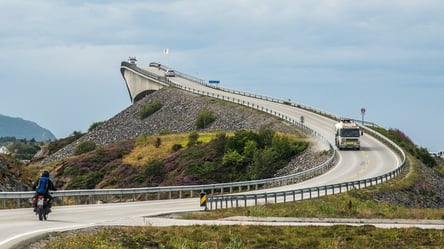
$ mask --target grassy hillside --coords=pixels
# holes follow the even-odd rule
[[[196,133],[198,132],[159,135],[151,136],[143,135],[134,139],[123,141],[107,146],[96,146],[76,156],[54,163],[29,167],[30,171],[36,173],[43,168],[49,169],[59,189],[121,188],[155,186],[204,184],[255,179],[272,177],[278,170],[286,166],[292,157],[305,150],[309,144],[295,134],[281,134],[265,128],[258,131],[242,130],[234,133],[212,132]],[[78,148],[85,144],[79,143]]]

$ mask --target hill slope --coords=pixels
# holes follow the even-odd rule
[[[100,146],[109,145],[121,141],[132,139],[144,134],[149,135],[197,131],[195,123],[200,113],[206,109],[210,109],[216,117],[215,121],[205,129],[199,129],[199,131],[236,131],[244,129],[258,130],[263,127],[267,127],[279,132],[300,134],[299,130],[292,126],[286,124],[279,119],[268,114],[238,105],[208,97],[205,97],[174,88],[164,88],[147,96],[135,103],[72,143],[44,159],[41,163],[47,163],[63,159],[72,156],[76,145],[84,141],[89,140]],[[157,102],[161,103],[162,108],[143,120],[140,116],[140,109],[150,104]]]
[[[18,139],[25,139],[29,140],[34,139],[37,141],[45,141],[54,140],[57,138],[47,129],[43,128],[34,122],[22,119],[23,118],[16,118],[3,115],[0,114],[0,137],[15,137]]]

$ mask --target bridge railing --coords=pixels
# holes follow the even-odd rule
[[[339,121],[340,117],[336,115],[326,111],[307,105],[298,103],[294,103],[290,100],[286,100],[264,95],[256,94],[243,91],[216,86],[212,84],[207,83],[207,81],[203,79],[180,72],[175,70],[176,75],[178,76],[207,87],[238,95],[255,98],[277,103],[286,104],[303,109],[326,116],[330,117]],[[363,125],[368,126],[378,127],[379,126],[375,123],[367,121],[364,121]],[[154,67],[159,67],[158,63],[153,62],[148,65]],[[165,71],[170,68],[161,64],[160,68]],[[362,120],[352,119],[357,123],[362,123]]]

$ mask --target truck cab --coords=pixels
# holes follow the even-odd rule
[[[335,135],[335,143],[338,148],[338,149],[342,150],[343,149],[353,149],[360,150],[360,140],[361,132],[359,126],[350,119],[341,119],[335,126],[336,130]]]

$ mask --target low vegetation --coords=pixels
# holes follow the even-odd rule
[[[195,123],[197,128],[200,129],[204,129],[210,125],[216,118],[212,110],[207,108],[205,108],[198,116],[196,121]]]
[[[410,138],[404,133],[398,129],[391,129],[387,130],[379,127],[375,127],[374,129],[385,136],[390,139],[404,149],[408,153],[412,155],[423,163],[429,167],[433,168],[433,167],[437,166],[437,162],[435,158],[430,155],[426,148],[416,146]]]
[[[141,108],[139,111],[139,115],[141,119],[144,119],[151,115],[157,111],[161,109],[162,105],[161,103],[157,101],[158,102],[154,102],[142,107]]]
[[[105,121],[98,121],[100,122],[95,122],[89,126],[91,127],[88,128],[88,132],[90,132],[94,130],[96,128],[105,123]]]
[[[51,233],[48,245],[44,248],[52,249],[77,248],[93,249],[97,248],[109,248],[122,249],[126,248],[137,249],[151,248],[210,249],[223,248],[227,249],[274,248],[278,249],[285,248],[299,248],[303,249],[320,248],[354,248],[358,249],[375,248],[440,248],[444,243],[444,238],[442,230],[404,229],[379,229],[372,226],[362,226],[358,227],[342,226],[320,227],[309,226],[305,227],[253,226],[241,226],[235,225],[233,226],[152,227],[139,227],[109,228],[91,231],[84,233]]]
[[[74,131],[71,135],[65,138],[54,141],[49,143],[47,147],[48,152],[46,153],[49,155],[53,154],[54,153],[64,147],[78,139],[85,134],[79,131]]]
[[[74,149],[74,155],[79,155],[95,150],[97,146],[94,141],[88,140],[87,140],[80,142]]]
[[[258,131],[241,130],[235,133],[212,132],[200,133],[196,132],[176,134],[168,134],[151,136],[143,135],[133,140],[124,141],[108,146],[97,146],[94,142],[87,140],[81,142],[73,149],[76,157],[53,164],[49,167],[59,189],[123,188],[137,187],[200,184],[206,184],[265,178],[272,177],[278,170],[287,165],[291,158],[307,148],[308,143],[293,135],[277,133],[264,127]]]
[[[327,196],[317,199],[307,200],[295,202],[271,204],[242,208],[223,209],[213,210],[209,212],[201,212],[187,213],[181,216],[181,218],[188,219],[194,219],[213,220],[227,217],[238,216],[273,217],[320,218],[346,218],[369,219],[422,219],[437,220],[444,219],[444,210],[437,208],[410,208],[400,205],[392,204],[385,202],[378,202],[372,199],[372,190],[356,190],[332,196]]]

